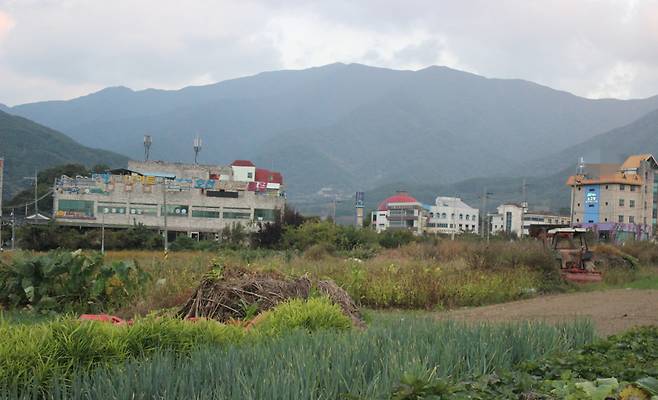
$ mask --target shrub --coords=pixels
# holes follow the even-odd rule
[[[54,377],[68,378],[74,372],[90,371],[101,366],[106,367],[125,360],[142,358],[154,353],[168,350],[178,355],[185,355],[201,345],[214,345],[212,346],[240,343],[245,337],[244,330],[238,327],[220,324],[214,321],[199,321],[195,323],[176,319],[158,318],[147,318],[135,321],[132,326],[119,326],[96,322],[61,319],[49,323],[33,325],[10,325],[0,321],[0,330],[3,340],[0,344],[0,384],[25,384],[26,382],[43,383]]]
[[[387,248],[397,248],[410,243],[415,240],[413,233],[407,230],[387,230],[379,235],[379,243],[382,247]]]
[[[132,296],[149,277],[137,264],[121,261],[104,264],[102,254],[86,255],[80,251],[68,252],[59,250],[51,252],[45,255],[35,256],[24,255],[13,259],[11,264],[0,264],[0,304],[15,307],[27,306],[43,311],[60,311],[67,310],[96,311],[119,305]]]
[[[263,314],[257,327],[257,331],[266,335],[276,335],[288,331],[296,329],[303,329],[309,332],[313,332],[322,329],[327,329],[346,330],[351,328],[351,321],[342,311],[338,305],[334,304],[327,298],[322,297],[320,298],[311,298],[307,300],[293,299],[283,303],[268,311]]]

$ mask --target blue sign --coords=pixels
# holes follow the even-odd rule
[[[355,207],[359,208],[363,208],[364,206],[364,192],[356,192],[355,199]]]
[[[584,188],[584,218],[583,223],[599,223],[600,205],[600,185],[585,185]]]

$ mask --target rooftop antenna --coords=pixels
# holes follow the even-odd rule
[[[202,141],[198,134],[197,134],[193,142],[193,147],[195,154],[194,164],[198,164],[198,155],[201,150],[202,146]]]
[[[584,173],[585,166],[584,157],[581,156],[579,161],[578,168],[578,172],[577,170],[578,175],[583,175]]]
[[[145,161],[148,161],[149,159],[150,153],[150,149],[152,142],[152,140],[151,135],[144,135],[144,139],[143,141],[144,147],[144,151]]]

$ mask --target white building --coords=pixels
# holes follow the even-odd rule
[[[519,236],[528,236],[532,226],[556,227],[563,226],[569,226],[569,216],[561,216],[553,213],[541,211],[529,211],[527,204],[506,203],[497,207],[497,213],[489,214],[490,226],[490,232],[493,234],[507,233],[505,234],[515,234]]]
[[[373,212],[371,216],[372,221],[371,226],[379,233],[391,229],[407,229],[418,235],[422,234],[424,227],[424,222],[425,212],[422,204],[405,192],[398,192],[397,194],[386,199],[380,203],[378,210]]]
[[[502,204],[497,207],[497,213],[489,214],[489,229],[492,234],[497,234],[501,233],[521,235],[523,227],[523,215],[525,214],[526,206],[521,204],[508,203],[506,204]]]
[[[428,216],[425,230],[427,233],[440,234],[458,234],[466,232],[478,233],[479,229],[479,210],[468,205],[459,198],[453,197],[444,197],[438,196],[435,201],[435,205],[431,206]]]

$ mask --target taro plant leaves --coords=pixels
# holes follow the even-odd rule
[[[98,253],[86,254],[81,252],[53,251],[43,255],[24,255],[13,259],[10,264],[0,264],[0,304],[16,307],[24,306],[43,311],[62,311],[66,310],[85,311],[96,311],[118,305],[137,291],[141,284],[151,278],[135,263],[122,261],[104,265],[102,255]]]

